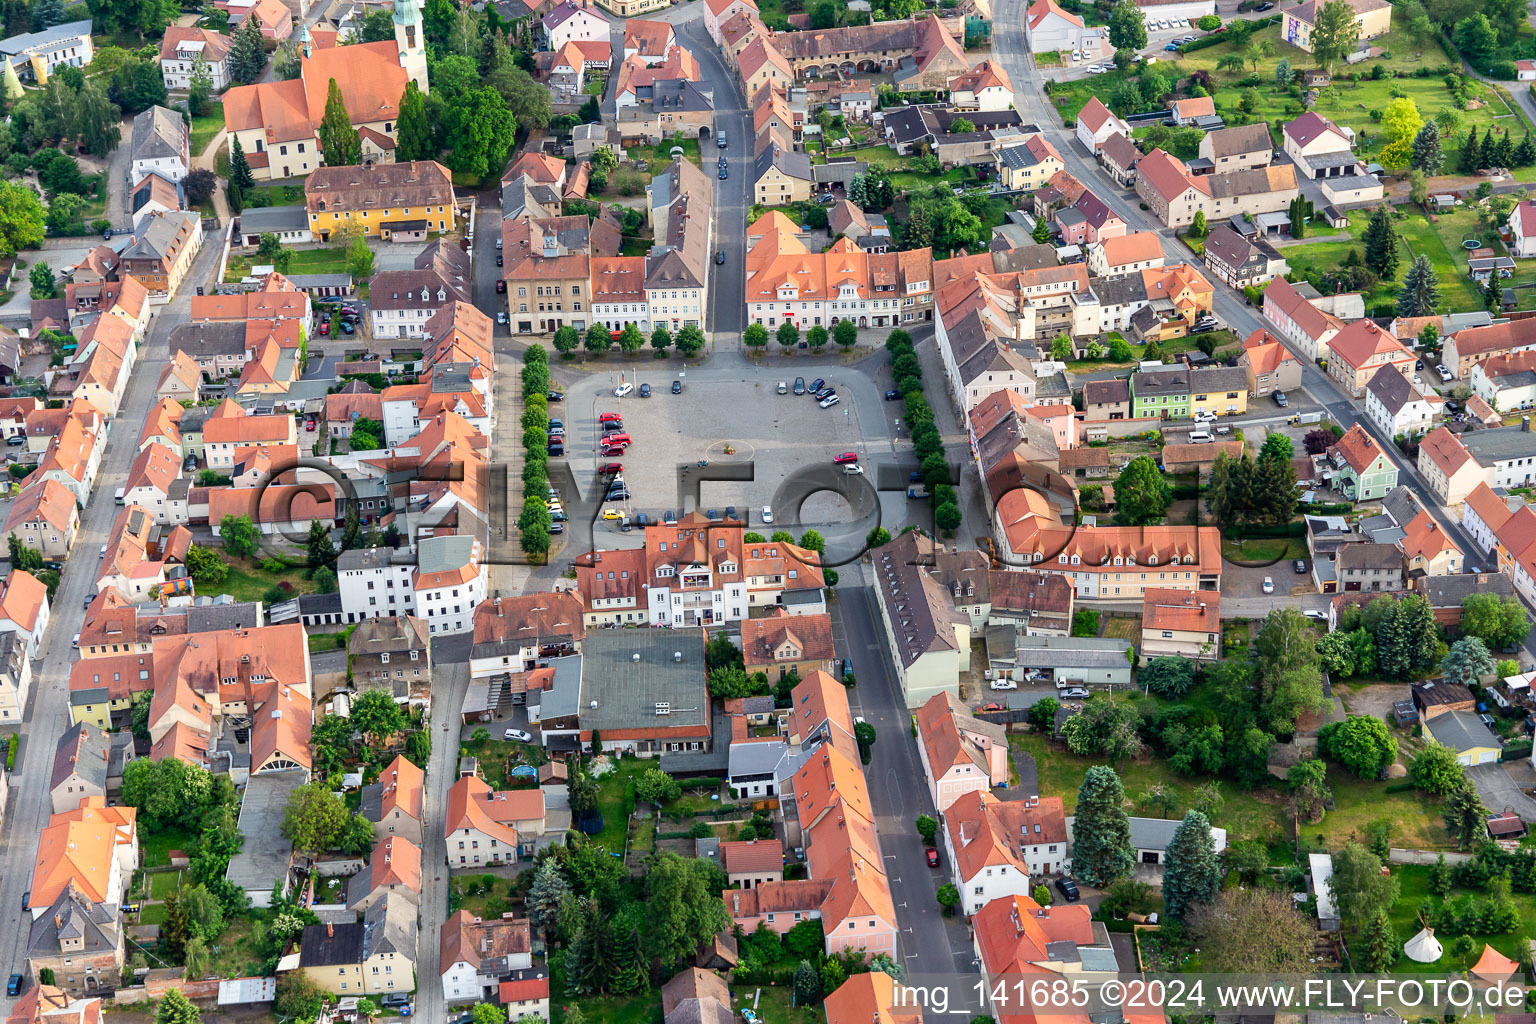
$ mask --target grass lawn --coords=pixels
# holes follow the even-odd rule
[[[134,923],[142,925],[162,925],[166,922],[168,915],[166,906],[162,904],[152,904],[148,905],[141,905],[141,910]]]
[[[516,763],[525,763],[537,766],[543,763],[542,751],[538,747],[494,737],[487,740],[476,742],[472,740],[463,745],[478,760],[480,768],[487,782],[494,789],[507,788],[508,760],[519,754]]]
[[[1139,616],[1112,616],[1105,621],[1103,629],[1103,637],[1128,640],[1136,644],[1141,644],[1141,621]]]
[[[1461,246],[1464,239],[1478,239],[1500,256],[1507,252],[1496,231],[1483,229],[1473,206],[1457,207],[1452,213],[1438,215],[1434,223],[1419,209],[1401,207],[1408,215],[1405,220],[1395,222],[1398,234],[1408,253],[1426,255],[1434,267],[1442,296],[1447,302],[1452,313],[1485,309],[1480,289],[1468,276],[1468,252]],[[1405,256],[1403,274],[1412,260]]]
[[[290,259],[289,272],[293,274],[338,274],[347,272],[346,252],[341,247],[325,247],[314,249],[288,249]],[[238,254],[231,253],[225,277],[225,282],[237,282],[250,272],[250,268],[264,260],[253,252]]]
[[[791,1006],[793,993],[790,987],[750,986],[737,986],[733,994],[732,1008],[738,1010],[744,1007],[752,1007],[753,996],[757,997],[756,1014],[767,1024],[815,1024],[824,1020],[824,1012],[818,1007],[806,1007],[796,1008]]]
[[[1267,842],[1285,837],[1288,818],[1283,801],[1278,795],[1267,792],[1243,792],[1229,784],[1222,786],[1225,802],[1218,815],[1219,824],[1228,830],[1230,842],[1253,838]],[[1067,814],[1073,814],[1077,793],[1087,768],[1102,761],[1098,758],[1081,757],[1051,746],[1041,733],[1010,735],[1010,746],[1033,754],[1038,765],[1040,796],[1062,796]],[[1163,760],[1153,757],[1116,766],[1128,797],[1132,800],[1160,782],[1173,794],[1177,805],[1168,817],[1179,818],[1193,805],[1196,789],[1207,780],[1176,775]]]
[[[211,101],[204,116],[192,119],[190,127],[190,151],[193,156],[201,155],[213,137],[225,127],[225,117],[222,102]]]
[[[264,596],[272,587],[285,583],[289,585],[291,596],[314,592],[314,584],[304,578],[302,570],[294,569],[278,573],[270,573],[248,558],[228,558],[229,573],[219,592],[230,594],[237,601],[251,601],[264,600]]]
[[[479,917],[497,917],[509,908],[510,881],[499,877],[473,873],[454,875],[450,878],[451,898],[457,901],[455,905]],[[481,884],[484,878],[494,878],[494,884],[487,889]]]
[[[334,904],[344,902],[346,894],[346,879],[339,877],[329,877],[316,880],[315,904]]]
[[[308,633],[308,647],[311,654],[345,648],[352,629],[348,629],[339,632],[323,633]]]
[[[600,1021],[604,1024],[662,1024],[663,1016],[660,1000],[651,992],[636,996],[603,998],[590,996],[575,1000],[566,1000],[567,1005],[573,1002],[579,1005],[585,1019],[589,1021]],[[559,999],[554,999],[551,1006],[552,1014],[552,1024],[562,1024],[565,1018],[565,1008]]]
[[[150,883],[149,899],[163,900],[181,888],[181,871],[175,871],[157,872],[149,875]]]
[[[582,90],[583,94],[591,96],[602,97],[606,88],[606,76],[595,74],[586,77],[584,81]]]
[[[626,796],[630,782],[648,768],[655,766],[653,762],[632,757],[617,760],[615,769],[600,778],[599,807],[604,819],[604,828],[592,838],[604,845],[610,852],[623,852],[627,831],[627,817],[625,813]]]
[[[673,148],[682,147],[685,158],[702,167],[702,158],[698,139],[672,139],[665,140],[652,149],[653,159],[663,166],[670,164],[673,158],[672,153]]]
[[[259,973],[264,959],[262,951],[252,940],[252,934],[257,918],[248,913],[230,920],[224,931],[212,946],[208,972],[215,977],[230,978]]]
[[[170,865],[169,850],[181,850],[190,854],[195,847],[197,837],[191,833],[171,829],[153,833],[145,832],[140,835],[140,847],[142,863],[145,868]]]
[[[262,186],[258,185],[249,190],[245,195],[250,196],[262,194],[271,197],[268,206],[279,206],[303,204],[305,199],[302,187],[286,185],[272,185]],[[247,202],[245,206],[250,207],[254,204]]]
[[[1256,538],[1240,541],[1231,540],[1224,537],[1222,543],[1222,557],[1235,562],[1257,563],[1273,561],[1277,559],[1307,558],[1306,544],[1303,538]]]
[[[1466,970],[1478,960],[1485,944],[1490,944],[1506,956],[1520,959],[1518,931],[1499,934],[1472,934],[1473,951],[1459,958],[1449,951],[1455,937],[1447,933],[1436,933],[1446,952],[1438,961],[1428,964],[1417,963],[1401,955],[1391,969],[1393,973],[1444,974]],[[1393,867],[1392,874],[1399,884],[1399,897],[1388,913],[1400,941],[1405,941],[1419,931],[1418,908],[1423,899],[1431,898],[1428,883],[1430,869],[1429,865],[1402,865]],[[1520,911],[1521,921],[1527,921],[1536,915],[1536,896],[1516,892],[1512,896]],[[1480,900],[1487,895],[1483,892],[1452,887],[1450,899],[1454,901],[1464,895]]]

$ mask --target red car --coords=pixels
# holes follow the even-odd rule
[[[835,456],[833,460],[834,464],[846,464],[855,463],[859,460],[856,452],[846,452]]]
[[[927,863],[930,868],[937,868],[939,865],[939,857],[936,848],[928,847],[925,852]]]
[[[982,705],[979,709],[980,711],[987,712],[999,712],[1005,710],[1002,704],[993,702]]]
[[[623,468],[621,463],[613,462],[602,464],[597,470],[600,475],[618,474],[622,473]]]
[[[329,320],[322,320],[319,329],[319,334],[323,336],[331,334],[331,326]]]
[[[599,415],[599,422],[602,423],[621,421],[621,415],[615,412],[606,412]]]

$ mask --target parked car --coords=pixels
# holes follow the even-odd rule
[[[1055,885],[1058,890],[1067,902],[1077,902],[1080,898],[1080,892],[1074,881],[1069,878],[1063,877],[1056,880]]]
[[[605,501],[630,501],[631,495],[627,488],[619,488],[617,489],[612,489],[607,493]]]
[[[356,330],[353,322],[348,320],[343,319],[340,325],[340,329],[343,334],[350,335],[354,334]]]
[[[1089,691],[1086,687],[1076,686],[1070,686],[1062,689],[1058,691],[1058,696],[1062,698],[1079,699],[1087,699],[1090,695]]]
[[[606,521],[612,521],[622,519],[623,515],[619,509],[613,508],[607,508],[601,514],[601,518]]]
[[[564,394],[561,392],[552,390],[547,392],[546,398],[548,403],[561,402],[564,398]]]
[[[615,388],[613,393],[615,398],[621,398],[626,396],[633,391],[634,386],[631,382],[625,381]]]
[[[724,163],[720,167],[718,176],[720,180],[728,180],[728,168]]]
[[[498,311],[496,315],[496,323],[502,325],[506,325],[509,321],[507,313],[504,311]]]
[[[683,382],[679,379],[675,379],[671,385],[671,393],[675,395],[683,393]]]
[[[990,702],[980,706],[977,710],[984,712],[997,712],[1005,710],[1004,705],[994,702]]]
[[[767,505],[763,505],[761,512],[761,519],[764,524],[773,524],[773,515],[771,506]]]
[[[794,381],[793,388],[794,395],[803,395],[806,390],[805,378],[797,376]]]
[[[837,394],[833,393],[819,401],[820,407],[824,409],[828,408],[839,403],[840,399]]]
[[[1296,574],[1305,574],[1307,571],[1305,559],[1296,559],[1293,563],[1294,570]]]
[[[79,649],[79,645],[81,633],[77,630],[72,637],[72,648]]]
[[[1263,593],[1268,594],[1273,594],[1275,589],[1273,579],[1267,576],[1263,579],[1262,588]]]
[[[597,471],[600,474],[621,474],[623,467],[621,463],[613,462],[600,465]]]
[[[723,249],[721,250],[717,250],[715,257],[715,263],[722,266],[725,262],[725,253]]]
[[[782,395],[787,394],[789,390],[789,386],[787,382],[781,380],[777,385],[776,390],[777,394]]]
[[[1286,396],[1283,392],[1278,391],[1274,393],[1274,398],[1275,404],[1279,407],[1284,408],[1288,406],[1288,400]]]
[[[7,993],[8,997],[16,997],[21,993],[24,979],[22,973],[14,973],[9,976],[7,987]],[[106,234],[109,238],[112,231],[108,230]]]
[[[1303,611],[1304,617],[1316,621],[1326,621],[1328,617],[1327,613],[1321,610],[1315,609],[1307,609]]]
[[[648,384],[641,384],[639,391],[639,397],[643,398],[647,398],[651,397],[651,386]]]
[[[832,461],[836,464],[855,463],[858,461],[858,454],[850,451],[835,455]]]
[[[504,732],[504,739],[509,740],[515,740],[521,742],[532,742],[531,734],[523,730],[512,728],[507,728]]]
[[[818,377],[809,384],[808,389],[813,394],[822,391],[826,386],[826,380]]]
[[[496,286],[495,290],[497,294],[502,294],[506,292],[506,281],[503,277],[496,280]]]
[[[989,688],[995,691],[1014,690],[1018,688],[1017,682],[1011,679],[995,679],[990,682]]]
[[[893,389],[885,391],[884,400],[887,401],[893,401],[900,400],[901,396],[899,391]]]
[[[932,847],[928,847],[925,851],[925,855],[927,863],[930,868],[937,868],[939,865],[939,856],[937,850]]]
[[[319,327],[319,334],[322,336],[328,336],[331,332],[331,326],[329,320],[322,320]]]

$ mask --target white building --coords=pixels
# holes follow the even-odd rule
[[[44,635],[51,620],[51,613],[47,598],[46,586],[25,570],[13,570],[0,585],[0,632],[15,632],[21,637],[28,658],[37,658],[41,656]]]
[[[1092,153],[1096,153],[1110,136],[1118,134],[1131,138],[1131,129],[1124,121],[1117,117],[1096,96],[1091,98],[1079,113],[1076,122],[1076,134],[1079,142]]]
[[[438,635],[461,633],[473,629],[474,608],[486,597],[486,569],[480,558],[480,544],[474,537],[461,535],[427,538],[418,544],[418,564],[413,583],[414,592],[413,613],[427,622],[430,634]]]
[[[1067,852],[1067,829],[1061,797],[1039,798],[1003,802],[988,794],[972,792],[955,801],[944,815],[944,844],[953,881],[961,896],[961,907],[967,918],[994,900],[1031,894],[1031,874],[1040,877],[1061,869]]]
[[[94,54],[91,37],[92,25],[91,18],[57,25],[37,32],[20,34],[0,41],[0,58],[7,60],[20,78],[44,85],[57,67],[64,65],[83,68],[92,61]]]
[[[577,5],[567,0],[543,15],[542,25],[550,50],[558,53],[569,41],[596,41],[609,42],[610,24],[591,7]]]
[[[132,125],[130,180],[135,183],[142,181],[149,174],[157,174],[171,183],[181,182],[189,170],[189,143],[188,127],[178,112],[159,106],[153,106],[137,115]]]
[[[1435,392],[1423,393],[1395,366],[1389,365],[1377,371],[1365,388],[1366,416],[1390,436],[1422,434],[1431,429],[1437,416],[1443,412],[1444,400]]]
[[[1536,200],[1528,200],[1518,204],[1511,213],[1508,222],[1511,238],[1509,254],[1517,258],[1527,258],[1536,256]]]
[[[338,591],[341,597],[344,621],[350,623],[381,616],[395,616],[414,613],[413,576],[417,565],[407,552],[397,552],[387,548],[350,549],[340,555],[337,562]]]

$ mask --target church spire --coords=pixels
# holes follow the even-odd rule
[[[393,20],[400,64],[424,94],[428,91],[427,66],[423,35],[423,16],[421,0],[393,0]]]
[[[301,44],[303,55],[307,58],[312,57],[313,53],[313,42],[309,27],[306,23],[303,29],[301,37]]]

